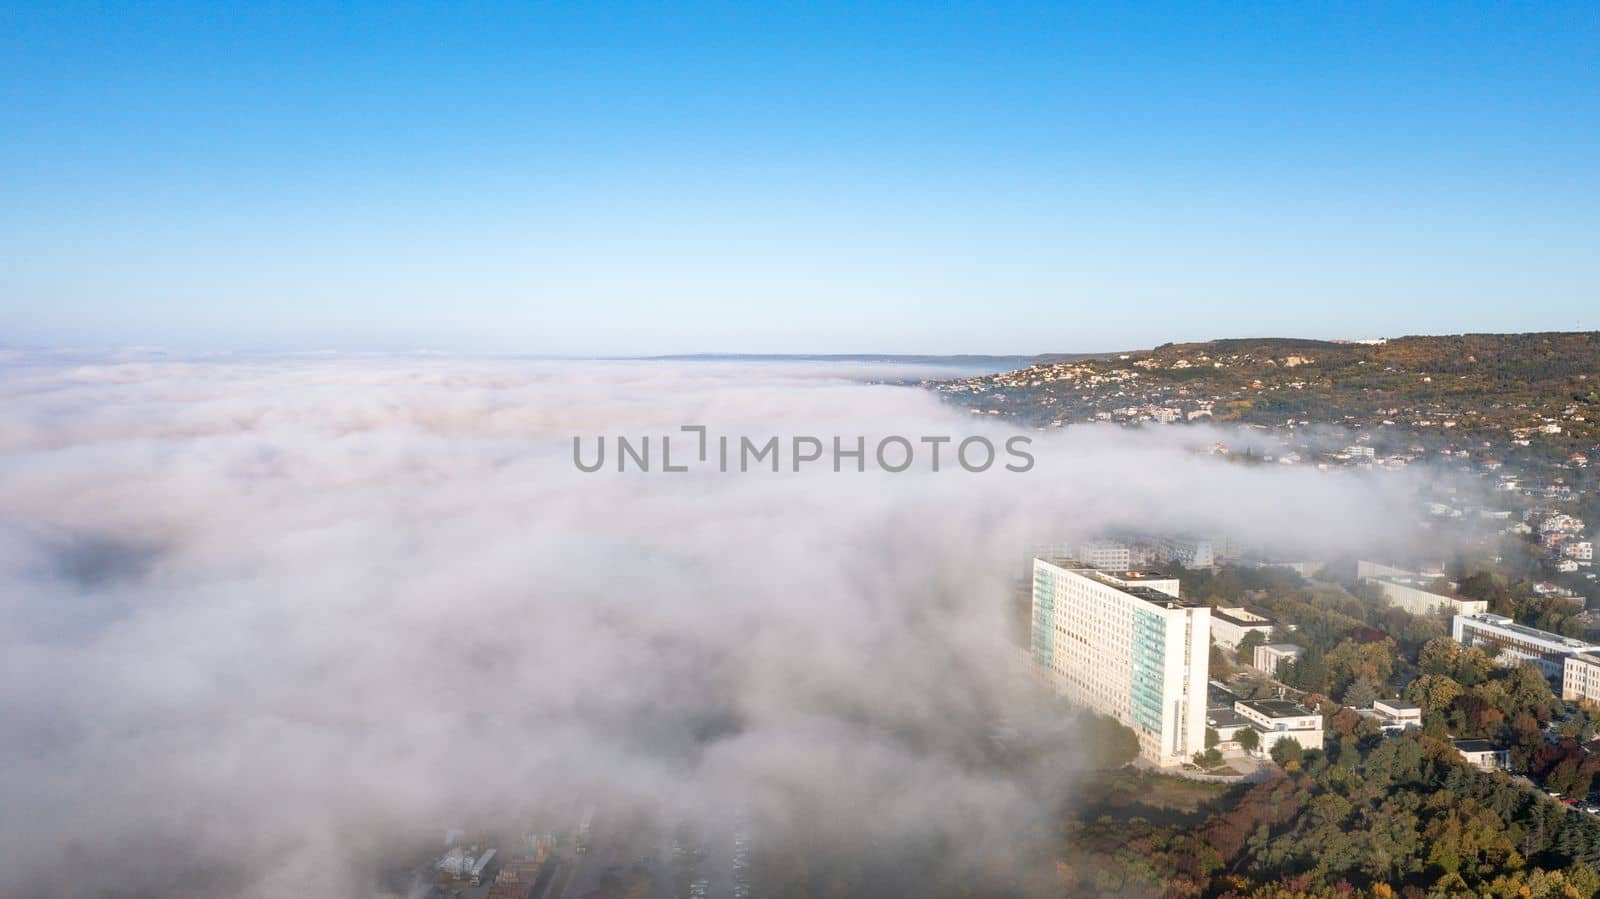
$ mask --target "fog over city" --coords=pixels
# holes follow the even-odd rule
[[[446,827],[486,827],[589,801],[714,828],[746,815],[765,842],[822,839],[830,852],[870,846],[878,859],[938,846],[941,864],[1002,869],[1025,889],[1029,835],[1044,834],[1066,793],[1060,757],[1006,770],[981,763],[982,741],[997,727],[1046,729],[1015,638],[1013,605],[1028,546],[1067,541],[1108,527],[1217,532],[1258,544],[1290,531],[1322,557],[1401,539],[1416,474],[1230,464],[1204,451],[1214,442],[1247,439],[1216,427],[1078,428],[1028,433],[943,405],[932,391],[868,381],[930,375],[888,366],[786,363],[561,362],[404,356],[182,359],[12,354],[0,374],[0,772],[0,895],[50,894],[51,872],[71,860],[79,894],[306,896],[371,894],[382,869],[416,845],[436,847]],[[918,436],[1031,436],[1032,471],[835,471],[827,464],[772,473],[578,471],[572,438],[677,434],[688,423],[725,435]]]

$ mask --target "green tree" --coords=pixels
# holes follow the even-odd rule
[[[1242,663],[1249,664],[1253,662],[1255,648],[1265,643],[1267,638],[1259,631],[1251,630],[1239,642],[1236,655]]]
[[[1472,687],[1488,680],[1495,667],[1491,654],[1480,647],[1469,647],[1463,649],[1457,658],[1456,669],[1451,675],[1457,682],[1466,687]],[[1497,646],[1494,651],[1499,651]]]
[[[1575,795],[1574,788],[1574,783],[1578,775],[1578,765],[1573,759],[1566,759],[1561,762],[1546,775],[1545,784],[1548,790],[1565,795]]]
[[[1419,706],[1427,713],[1437,712],[1444,715],[1464,692],[1461,685],[1446,674],[1425,674],[1410,683],[1405,690],[1406,700]]]
[[[1247,726],[1240,729],[1236,734],[1234,740],[1244,749],[1252,752],[1259,748],[1260,744],[1259,734],[1252,728]]]
[[[1346,705],[1358,709],[1370,708],[1379,697],[1378,684],[1366,677],[1362,677],[1354,681],[1344,694],[1341,701]]]
[[[1347,638],[1326,654],[1326,681],[1322,692],[1332,695],[1341,695],[1357,680],[1366,679],[1376,684],[1386,682],[1393,672],[1393,665],[1398,653],[1397,645],[1390,639],[1369,643],[1358,643]]]
[[[1279,764],[1286,766],[1291,763],[1298,763],[1303,761],[1304,755],[1304,749],[1298,741],[1291,737],[1286,737],[1279,740],[1274,744],[1270,754],[1273,760]]]
[[[1420,673],[1427,675],[1454,676],[1461,647],[1459,643],[1447,636],[1440,636],[1429,640],[1424,644],[1418,655],[1417,667]]]
[[[1532,664],[1523,664],[1511,670],[1505,679],[1506,691],[1511,700],[1513,709],[1527,709],[1539,720],[1548,719],[1556,708],[1557,704],[1548,682],[1540,670]]]

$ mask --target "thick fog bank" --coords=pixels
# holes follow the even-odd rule
[[[823,826],[842,842],[956,845],[961,865],[1004,864],[1018,834],[1047,821],[1060,786],[1045,769],[997,770],[972,749],[995,724],[1043,729],[1011,640],[1011,598],[1029,544],[1070,539],[1108,524],[1175,530],[1222,528],[1246,541],[1292,535],[1329,553],[1388,538],[1407,492],[1403,474],[1371,478],[1225,463],[1194,449],[1229,435],[1196,428],[1030,432],[1031,471],[914,466],[903,473],[836,471],[826,462],[773,472],[577,470],[571,439],[673,435],[673,454],[694,446],[680,425],[705,425],[712,435],[862,437],[986,436],[997,446],[1024,433],[942,405],[931,392],[862,383],[860,366],[499,362],[370,358],[93,362],[14,357],[0,369],[0,829],[0,896],[120,889],[136,893],[208,893],[208,877],[251,896],[345,895],[362,890],[389,848],[417,833],[567,801],[612,800],[712,822],[739,808],[771,835]]]

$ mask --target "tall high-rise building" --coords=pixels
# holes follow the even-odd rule
[[[1182,764],[1204,748],[1211,609],[1178,597],[1175,580],[1142,578],[1136,571],[1109,574],[1072,562],[1033,560],[1032,634],[1031,655],[1058,693],[1071,700],[1121,721],[1137,733],[1143,757],[1162,766]]]

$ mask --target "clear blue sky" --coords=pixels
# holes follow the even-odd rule
[[[1600,328],[1600,3],[1333,3],[1194,6],[1101,4],[511,5],[54,4],[0,1],[0,343],[265,348],[414,347],[566,354],[684,352],[1031,352],[1109,349],[1242,334],[1350,337],[1461,331]]]

